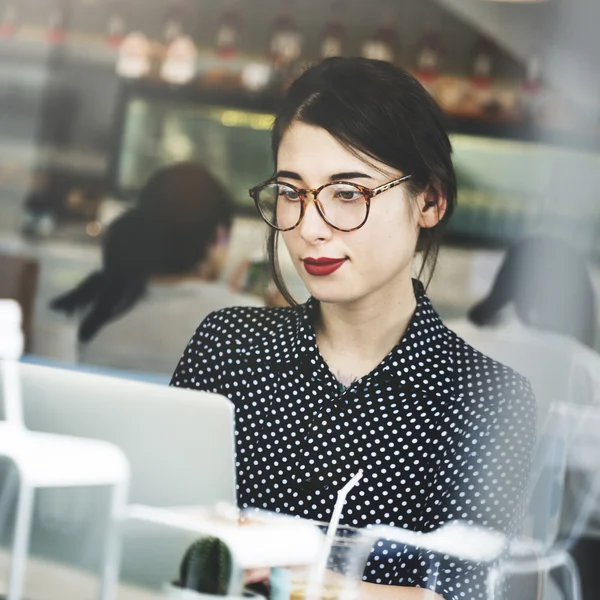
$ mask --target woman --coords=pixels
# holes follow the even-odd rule
[[[151,177],[140,193],[136,206],[115,220],[109,227],[103,240],[103,268],[90,275],[73,290],[54,300],[51,305],[55,310],[80,316],[78,331],[80,362],[114,368],[170,374],[180,355],[183,341],[189,338],[189,330],[211,312],[227,306],[237,305],[262,306],[258,298],[233,293],[216,281],[221,272],[226,255],[233,210],[229,196],[223,187],[200,163],[180,163],[164,168]]]
[[[263,217],[271,227],[269,246],[275,281],[291,303],[277,267],[277,236],[279,232],[312,298],[304,305],[275,309],[232,309],[215,313],[202,323],[188,346],[173,377],[173,385],[224,393],[236,406],[239,504],[324,521],[330,519],[337,492],[359,468],[365,473],[359,485],[349,493],[343,522],[360,528],[378,522],[427,532],[450,520],[459,519],[512,531],[517,527],[534,433],[535,403],[526,380],[480,354],[445,328],[431,305],[420,282],[412,279],[416,253],[421,253],[421,273],[434,265],[441,232],[453,212],[456,199],[456,182],[451,159],[451,146],[437,105],[415,79],[388,63],[358,58],[334,58],[307,70],[290,88],[275,121],[272,139],[276,173],[272,180],[250,190]],[[474,564],[456,568],[440,559],[429,568],[428,558],[391,548],[371,557],[365,571],[364,595],[422,598],[431,573],[437,572],[436,592],[444,598],[484,598],[484,571]]]

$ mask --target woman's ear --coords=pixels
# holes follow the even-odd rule
[[[446,211],[447,203],[445,196],[429,185],[426,190],[420,195],[418,200],[420,213],[418,225],[422,228],[431,228],[436,226],[442,219]]]

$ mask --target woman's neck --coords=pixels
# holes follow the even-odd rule
[[[396,287],[391,294],[389,289],[374,298],[366,298],[358,302],[345,305],[326,303],[320,304],[320,317],[317,326],[317,343],[321,354],[335,376],[346,386],[373,370],[398,343],[404,334],[416,308],[416,301],[412,282],[409,278]]]

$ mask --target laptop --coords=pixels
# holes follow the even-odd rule
[[[220,502],[235,504],[235,459],[233,406],[225,396],[100,375],[28,364],[20,364],[25,424],[30,430],[104,440],[119,446],[129,459],[131,470],[130,504],[143,504],[161,507],[194,506],[210,506]],[[97,572],[99,567],[100,543],[108,512],[108,489],[79,488],[74,489],[40,490],[36,497],[36,506],[32,532],[31,554]],[[180,532],[161,530],[144,523],[127,523],[124,529],[123,566],[122,575],[125,580],[150,587],[158,587],[166,578],[176,576],[176,568],[189,539]]]

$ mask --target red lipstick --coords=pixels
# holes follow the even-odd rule
[[[319,276],[324,276],[329,275],[336,271],[346,262],[347,258],[330,258],[326,257],[316,258],[308,257],[303,260],[304,268],[310,275]]]

